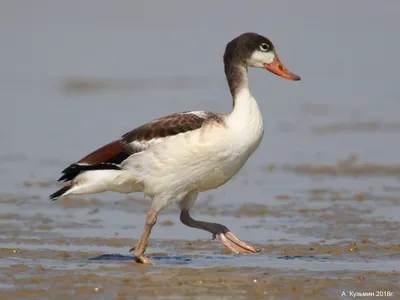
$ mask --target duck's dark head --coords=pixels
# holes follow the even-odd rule
[[[277,56],[275,48],[271,41],[265,37],[255,33],[245,33],[228,42],[224,55],[224,60],[225,66],[230,65],[235,65],[249,67],[263,68],[285,79],[299,81],[301,78],[297,75],[288,71],[280,61],[278,56]]]

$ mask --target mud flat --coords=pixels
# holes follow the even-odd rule
[[[332,187],[294,190],[270,196],[268,204],[239,202],[235,205],[220,205],[211,198],[200,203],[195,211],[197,218],[217,221],[234,227],[235,231],[261,249],[259,254],[232,255],[217,241],[212,241],[207,234],[183,227],[179,221],[177,208],[171,207],[162,215],[150,242],[148,253],[156,262],[157,266],[148,266],[135,263],[128,252],[141,231],[144,213],[149,205],[147,199],[128,197],[115,202],[107,202],[98,197],[67,198],[57,203],[50,203],[40,195],[22,196],[1,195],[0,232],[0,299],[105,299],[292,299],[297,298],[324,299],[339,299],[344,291],[350,300],[352,292],[385,292],[400,296],[400,221],[396,211],[399,205],[400,189],[386,184],[378,190],[355,191],[350,189],[336,189]],[[33,191],[53,189],[55,185],[36,182],[24,182],[24,187]]]

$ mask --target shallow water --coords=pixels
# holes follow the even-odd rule
[[[0,56],[0,169],[0,299],[92,298],[95,293],[98,299],[131,299],[130,294],[141,298],[178,299],[188,297],[203,299],[243,299],[299,297],[337,299],[342,290],[388,290],[399,295],[400,267],[400,161],[400,123],[398,118],[400,90],[398,80],[400,43],[398,37],[400,3],[396,1],[339,1],[323,2],[315,0],[267,2],[263,1],[203,1],[196,3],[181,1],[156,2],[148,1],[43,1],[30,5],[7,0],[0,5],[0,38],[2,45]],[[164,211],[152,233],[148,253],[157,263],[157,267],[137,266],[127,252],[140,235],[149,201],[110,193],[86,197],[69,198],[53,203],[46,197],[58,187],[55,181],[64,167],[91,151],[150,119],[178,111],[193,110],[229,111],[231,103],[222,68],[222,55],[226,42],[244,31],[254,31],[271,37],[286,68],[303,77],[299,83],[288,82],[259,70],[250,70],[250,86],[264,116],[265,134],[261,146],[239,174],[223,187],[201,194],[193,214],[196,218],[225,224],[237,235],[261,248],[260,254],[232,256],[207,233],[185,227],[179,221],[177,208],[173,205]]]

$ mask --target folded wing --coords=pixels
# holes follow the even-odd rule
[[[62,176],[57,180],[67,182],[72,180],[83,172],[101,170],[120,170],[120,164],[131,155],[145,150],[155,144],[162,142],[167,138],[178,134],[201,128],[207,122],[211,121],[222,122],[221,116],[215,113],[199,111],[192,111],[172,114],[162,118],[157,119],[151,122],[141,126],[125,134],[118,140],[110,143],[100,148],[89,154],[77,162],[72,164],[62,171]]]

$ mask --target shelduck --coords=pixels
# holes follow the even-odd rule
[[[228,228],[220,224],[194,220],[189,213],[197,198],[199,192],[215,189],[224,184],[238,172],[261,143],[263,135],[263,123],[262,116],[256,101],[250,93],[247,74],[248,67],[263,68],[286,79],[298,81],[300,77],[288,71],[279,60],[275,48],[269,39],[256,33],[244,33],[228,43],[223,57],[225,73],[233,102],[233,108],[231,114],[201,111],[192,111],[172,114],[152,121],[125,134],[120,138],[100,148],[64,169],[60,180],[69,184],[49,196],[54,200],[67,195],[91,194],[112,191],[122,193],[142,192],[151,198],[151,207],[148,211],[143,232],[136,245],[132,249],[136,262],[153,263],[144,254],[152,228],[156,224],[158,212],[172,203],[177,203],[181,211],[180,219],[183,224],[210,232],[214,240],[218,236],[223,244],[233,253],[258,252],[259,250],[236,237]]]

